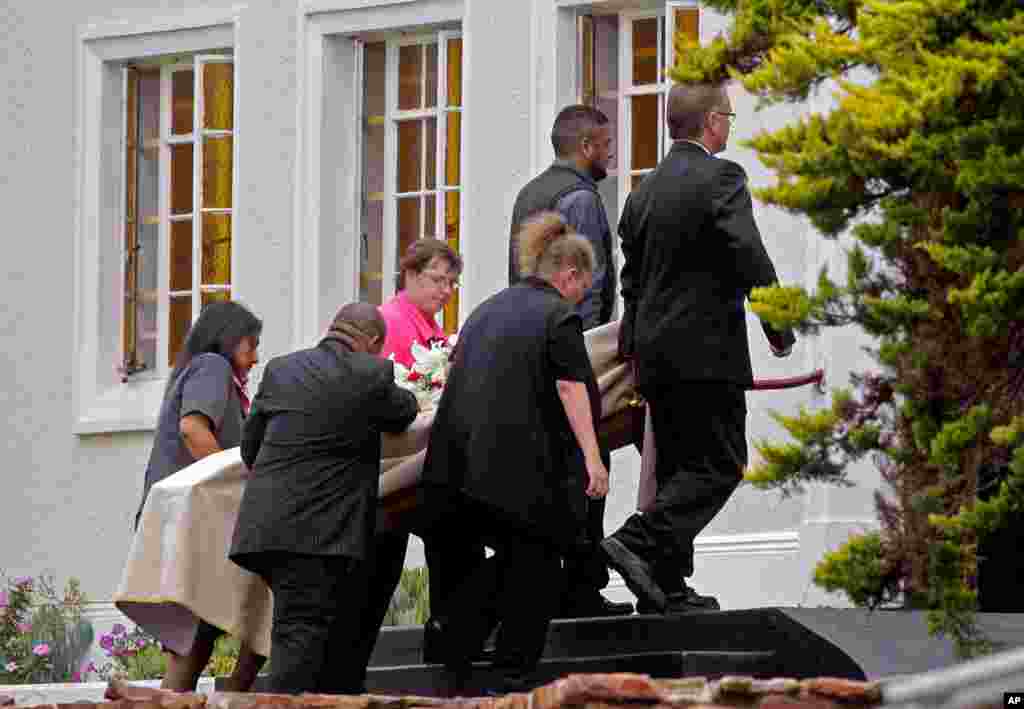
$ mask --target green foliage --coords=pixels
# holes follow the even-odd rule
[[[382,625],[423,625],[430,616],[428,573],[426,567],[410,569],[403,569],[400,581],[391,600]]]
[[[223,634],[215,642],[213,652],[203,674],[216,677],[225,676],[230,676],[234,670],[240,653],[240,641],[229,634]],[[269,669],[269,661],[264,666],[262,671],[266,673]]]
[[[81,664],[92,643],[93,628],[82,616],[82,608],[86,601],[77,579],[69,579],[61,593],[52,574],[11,579],[0,573],[0,684],[45,683],[73,681],[80,679]]]
[[[871,608],[891,603],[899,598],[900,590],[898,575],[886,568],[881,534],[875,532],[853,537],[834,551],[828,552],[815,568],[814,583],[830,592],[843,591],[856,605]]]
[[[138,626],[129,632],[121,623],[113,625],[112,632],[101,635],[99,644],[110,660],[99,667],[92,665],[88,669],[104,680],[115,676],[131,681],[159,679],[166,675],[167,667],[166,655],[155,638]]]
[[[932,631],[950,635],[965,656],[989,649],[973,624],[978,539],[1024,514],[1024,166],[1024,4],[976,0],[709,0],[709,5],[732,16],[730,31],[704,47],[685,47],[670,75],[678,81],[715,81],[734,77],[765,104],[803,100],[822,90],[834,91],[833,108],[752,138],[748,143],[778,179],[757,193],[761,199],[808,218],[825,238],[853,239],[842,283],[823,270],[814,289],[786,286],[754,290],[751,309],[773,325],[817,334],[822,328],[855,325],[875,339],[876,372],[854,375],[853,390],[834,394],[831,409],[776,418],[789,435],[789,442],[758,442],[762,462],[746,475],[753,484],[790,494],[813,480],[847,485],[846,467],[870,455],[892,493],[878,498],[881,532],[852,542],[821,563],[815,579],[830,590],[844,590],[856,604],[873,605],[899,593],[905,602],[930,608]],[[982,502],[975,499],[980,469],[1009,468],[996,494]]]

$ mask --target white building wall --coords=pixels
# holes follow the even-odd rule
[[[6,149],[0,203],[7,224],[0,296],[0,416],[5,423],[6,469],[0,495],[0,568],[12,575],[52,570],[62,578],[77,576],[92,599],[106,601],[116,586],[127,549],[151,439],[150,431],[75,434],[74,390],[79,369],[74,303],[82,297],[73,258],[76,234],[75,167],[79,154],[80,31],[94,24],[144,28],[163,16],[178,24],[198,14],[224,10],[236,15],[238,182],[235,208],[235,294],[264,319],[263,360],[313,339],[333,306],[351,294],[347,216],[323,205],[341,203],[352,182],[344,162],[346,133],[335,131],[318,106],[324,101],[328,118],[345,111],[348,87],[329,83],[344,75],[345,47],[312,31],[329,23],[334,33],[344,32],[346,18],[416,12],[417,0],[326,0],[309,6],[291,0],[234,6],[226,0],[195,2],[144,0],[124,9],[108,0],[84,0],[60,6],[17,0],[0,11],[0,42],[7,99],[0,124]],[[516,191],[552,158],[547,136],[556,110],[573,99],[572,9],[576,0],[464,0],[463,7],[465,123],[463,137],[463,314],[505,284],[508,224]],[[777,495],[742,487],[698,542],[697,589],[719,595],[725,607],[812,604],[827,600],[811,589],[810,574],[821,553],[875,518],[870,498],[878,475],[866,466],[853,490],[813,489],[807,496],[784,500]],[[863,364],[857,335],[843,332],[801,342],[789,360],[774,360],[753,317],[749,320],[757,376],[790,376],[826,364],[831,385],[845,385],[850,368]],[[772,208],[759,207],[758,220],[783,282],[812,283],[820,263],[838,258],[803,222]],[[736,92],[736,135],[726,156],[743,163],[754,185],[766,185],[772,177],[737,140],[793,119],[800,109],[783,106],[755,115],[752,100]],[[748,394],[750,440],[778,434],[768,410],[822,405],[825,398],[806,388],[790,392]],[[615,454],[606,530],[615,529],[633,510],[640,458],[631,450]],[[703,31],[717,33],[726,23],[708,12]],[[414,547],[408,562],[422,564],[422,551]]]

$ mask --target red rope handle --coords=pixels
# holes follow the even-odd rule
[[[823,386],[824,378],[824,370],[820,368],[809,374],[790,378],[768,379],[755,379],[751,388],[753,390],[772,390],[793,388],[810,384],[816,385],[819,389]]]

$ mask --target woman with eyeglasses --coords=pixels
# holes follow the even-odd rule
[[[387,326],[387,334],[381,353],[385,357],[394,356],[395,361],[410,368],[415,361],[410,350],[415,342],[428,347],[430,340],[447,336],[435,317],[449,301],[454,293],[463,264],[459,255],[443,241],[433,238],[426,238],[415,241],[407,250],[400,263],[399,291],[379,308]]]

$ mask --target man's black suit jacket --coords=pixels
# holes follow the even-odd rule
[[[625,312],[620,334],[620,352],[637,360],[640,390],[651,390],[662,377],[701,381],[722,381],[748,388],[753,383],[744,302],[752,288],[776,283],[776,271],[766,251],[753,216],[751,197],[744,170],[734,162],[713,157],[699,144],[679,140],[659,164],[630,195],[624,207],[619,225],[624,261],[621,278]],[[779,333],[763,323],[766,335],[775,347],[783,350],[795,341],[792,332]]]
[[[362,560],[373,537],[381,457],[381,433],[405,431],[419,411],[414,395],[395,386],[392,361],[351,350],[336,340],[326,339],[316,347],[275,358],[268,363],[245,426],[240,454],[252,472],[245,488],[230,555],[240,566],[260,571],[251,555],[270,552],[345,556]]]

